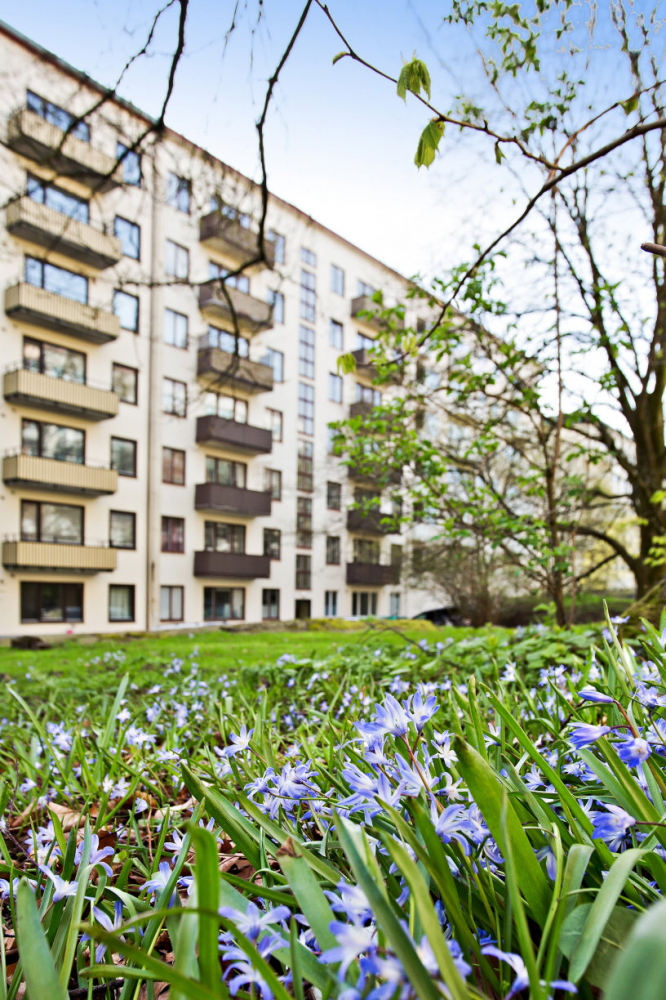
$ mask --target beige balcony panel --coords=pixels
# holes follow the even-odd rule
[[[114,314],[102,309],[72,300],[41,288],[23,282],[5,289],[5,312],[13,318],[30,324],[64,333],[92,343],[103,343],[115,340],[120,332],[119,320]]]
[[[119,400],[116,393],[25,369],[20,368],[4,373],[3,395],[7,401],[45,410],[70,414],[96,421],[114,417],[118,414]]]
[[[249,393],[267,392],[273,390],[274,378],[273,369],[268,365],[235,355],[218,348],[200,348],[198,352],[197,365],[197,373],[199,378],[213,386],[230,386]]]
[[[28,108],[21,108],[9,118],[7,140],[10,148],[44,166],[52,168],[57,174],[71,177],[97,191],[105,191],[122,184],[122,165],[117,166],[114,158],[59,128]]]
[[[272,309],[269,304],[235,288],[227,287],[230,302],[233,307],[233,312],[219,281],[215,279],[201,285],[199,291],[199,307],[207,317],[222,322],[233,329],[234,323],[234,313],[240,331],[247,333],[255,333],[261,330],[268,329],[272,326]]]
[[[15,236],[99,269],[107,268],[117,263],[122,255],[120,240],[114,236],[109,236],[92,226],[71,218],[33,200],[27,195],[7,206],[7,229]]]
[[[3,481],[10,486],[17,486],[50,491],[95,496],[108,495],[116,492],[118,483],[118,474],[115,470],[27,455],[14,455],[3,458]]]
[[[38,542],[4,541],[2,551],[3,565],[9,568],[42,570],[57,570],[87,573],[94,573],[102,571],[112,571],[116,569],[117,553],[115,549],[100,546],[70,545]]]
[[[239,268],[258,255],[258,233],[241,226],[238,220],[228,219],[218,211],[212,211],[200,219],[200,242],[208,248],[218,253],[234,266]],[[273,243],[264,238],[266,261],[253,267],[273,268],[275,261],[275,249]]]

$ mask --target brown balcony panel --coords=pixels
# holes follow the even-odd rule
[[[365,401],[360,400],[351,404],[349,409],[350,417],[367,416],[373,412],[373,404]]]
[[[92,343],[100,344],[116,340],[120,331],[119,320],[114,314],[102,309],[72,300],[41,288],[23,282],[5,289],[5,312],[13,318],[33,325],[67,334]]]
[[[112,571],[116,569],[117,554],[115,549],[99,546],[73,545],[25,541],[4,541],[2,549],[2,557],[3,565],[8,568],[52,571],[57,570],[78,573],[94,573],[102,571]]]
[[[196,432],[196,443],[219,447],[232,451],[247,454],[270,454],[272,450],[272,431],[212,415],[205,415],[197,418]]]
[[[270,558],[262,555],[255,555],[209,551],[195,552],[194,577],[210,577],[242,579],[268,578],[270,574]]]
[[[91,226],[66,216],[25,196],[7,206],[6,221],[7,230],[15,236],[99,269],[107,268],[117,263],[122,255],[120,242],[116,237],[107,235]]]
[[[347,519],[347,527],[348,531],[384,535],[395,533],[395,527],[391,523],[391,516],[377,510],[366,512],[359,509],[348,510]]]
[[[13,114],[8,121],[7,143],[14,151],[53,170],[59,175],[71,177],[97,191],[106,191],[123,184],[122,165],[117,166],[114,158],[52,124],[33,111],[24,107]]]
[[[249,393],[269,392],[273,390],[273,370],[270,366],[241,357],[215,347],[199,348],[197,360],[197,375],[217,385],[235,387]]]
[[[272,310],[269,304],[235,288],[227,286],[228,300],[219,280],[215,279],[201,285],[199,291],[199,307],[204,314],[213,319],[220,320],[234,328],[234,314],[240,330],[245,333],[254,333],[270,328],[272,324]]]
[[[358,563],[348,563],[346,570],[346,581],[348,585],[375,586],[398,585],[400,577],[400,570],[399,566]]]
[[[363,348],[351,352],[356,362],[356,373],[361,376],[366,378],[372,381],[377,375],[377,369],[370,357],[370,350]]]
[[[385,328],[387,324],[379,317],[378,313],[382,312],[384,307],[378,303],[374,302],[370,296],[359,296],[351,300],[351,316],[359,322],[372,328],[378,330]],[[404,321],[396,318],[395,317],[392,321],[396,328],[400,329],[404,328]],[[376,314],[372,316],[358,314],[370,312]]]
[[[111,418],[117,415],[119,401],[116,393],[21,368],[4,373],[3,397],[9,402],[55,412],[71,414],[96,421]]]
[[[271,493],[250,490],[232,486],[227,486],[215,483],[202,483],[195,486],[195,509],[223,513],[232,513],[248,517],[271,515]]]
[[[220,254],[235,267],[244,266],[259,254],[258,233],[241,226],[238,220],[226,218],[218,211],[214,211],[200,218],[200,242],[210,249]],[[264,238],[264,248],[266,260],[263,264],[264,267],[273,268],[275,263],[275,251],[273,243]]]
[[[385,467],[380,470],[364,469],[358,466],[349,470],[349,478],[354,481],[360,483],[367,483],[376,486],[380,483],[384,483],[387,485],[399,485],[402,479],[401,474],[398,470],[387,470]]]
[[[111,495],[117,491],[118,474],[115,470],[27,455],[14,455],[3,458],[3,480],[8,486],[29,488],[41,490],[92,496]]]

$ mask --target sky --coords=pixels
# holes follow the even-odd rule
[[[454,133],[446,137],[443,154],[430,170],[417,170],[413,160],[418,138],[430,115],[410,97],[406,104],[396,96],[395,87],[349,59],[331,63],[343,46],[321,10],[314,7],[283,72],[270,109],[266,136],[270,189],[405,275],[433,275],[467,257],[473,244],[493,235],[512,216],[516,206],[499,189],[492,144],[485,139],[462,146]],[[239,0],[235,30],[228,34],[236,4],[227,0],[190,0],[184,57],[178,69],[174,92],[166,118],[168,125],[251,177],[259,177],[256,128],[267,83],[301,14],[302,0],[265,0],[263,18],[257,23],[258,0]],[[415,52],[427,62],[433,78],[433,103],[447,109],[458,92],[473,90],[480,72],[472,48],[443,25],[444,4],[433,0],[331,0],[330,9],[356,52],[394,77]],[[105,85],[114,85],[126,61],[142,47],[160,0],[67,0],[61,5],[48,0],[26,0],[6,8],[3,17],[14,27]],[[152,115],[159,113],[164,95],[170,56],[176,40],[177,14],[175,6],[162,16],[148,55],[129,68],[118,93]]]

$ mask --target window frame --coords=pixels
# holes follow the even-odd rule
[[[266,410],[268,428],[271,432],[273,442],[279,443],[283,442],[284,428],[284,416],[283,411],[267,407]],[[278,435],[275,434],[276,426],[278,427],[279,431]],[[279,418],[277,421],[273,418]]]
[[[269,468],[264,468],[264,491],[270,494],[273,502],[280,502],[282,499],[282,470],[278,470]],[[272,477],[277,476],[276,481],[278,485],[278,496],[274,496],[273,489],[274,481]]]
[[[21,418],[21,454],[28,455],[32,453],[25,450],[24,437],[24,432],[26,424],[32,424],[37,426],[38,430],[38,453],[35,457],[44,458],[56,461],[64,461],[70,464],[86,465],[86,430],[81,428],[74,428],[67,425],[25,417]],[[59,459],[52,455],[44,455],[44,427],[56,427],[71,431],[81,435],[82,444],[81,455],[81,461],[72,462],[67,459]]]
[[[85,516],[86,510],[84,505],[56,502],[49,500],[45,501],[22,498],[20,502],[19,512],[20,522],[20,537],[22,541],[28,541],[46,544],[53,544],[80,547],[85,546]],[[51,538],[44,538],[43,507],[64,507],[78,512],[79,522],[80,527],[78,540],[66,540]],[[24,509],[29,506],[34,507],[36,512],[35,516],[36,538],[25,537],[23,529]]]
[[[298,406],[297,410],[298,420],[298,433],[310,437],[314,437],[314,409],[315,387],[313,385],[299,381],[298,386]]]
[[[203,621],[241,621],[245,620],[246,614],[246,587],[210,587],[204,587],[204,610]],[[225,592],[229,592],[229,610],[233,612],[233,607],[234,603],[232,595],[239,592],[242,594],[242,613],[240,616],[231,614],[228,618],[206,616],[206,599],[207,593],[210,593],[212,598],[216,592]],[[211,603],[214,608],[215,605],[214,598]]]
[[[165,203],[173,209],[189,216],[191,212],[192,186],[191,180],[184,177],[172,171],[167,171],[165,199]],[[180,203],[181,192],[185,192],[187,196],[187,207],[182,207]],[[175,190],[170,194],[169,188],[172,183],[172,179],[176,180]]]
[[[26,283],[62,298],[85,305],[89,304],[90,281],[87,276],[55,264],[50,261],[25,253],[24,260],[24,279]],[[48,273],[48,269],[65,274],[80,280],[85,288],[85,298],[64,294],[60,291],[56,291],[46,286],[46,277]],[[30,272],[34,270],[34,265],[39,265],[40,283],[36,284],[29,276]]]
[[[112,390],[118,395],[119,401],[132,405],[137,406],[139,405],[138,396],[138,377],[139,373],[138,369],[116,362],[112,362]],[[119,392],[115,389],[114,376],[115,370],[120,370],[133,373],[134,377],[134,400],[130,400],[121,396]]]
[[[108,621],[111,622],[131,623],[136,621],[136,589],[134,584],[109,584],[108,597]],[[131,597],[131,617],[113,617],[111,613],[112,609],[112,592],[121,590],[127,590]]]
[[[180,622],[184,621],[185,589],[183,585],[160,585],[160,622]],[[173,591],[180,591],[180,599],[181,613],[179,617],[173,615]],[[169,606],[169,617],[162,617],[162,595],[164,591],[169,591],[169,596],[168,600]]]
[[[67,622],[80,624],[84,622],[84,584],[77,582],[64,583],[60,581],[22,580],[20,584],[19,597],[19,613],[21,623],[60,624]],[[43,603],[42,592],[44,587],[55,587],[60,589],[60,604],[63,613],[62,618],[54,619],[48,619],[43,616]],[[38,618],[24,617],[23,611],[24,607],[24,588],[35,588],[37,596],[35,603],[40,612]],[[67,612],[70,603],[66,598],[67,590],[77,588],[80,594],[78,605],[80,609],[80,617],[68,617]]]
[[[117,139],[116,146],[116,160],[120,162],[122,168],[123,178],[123,184],[134,187],[141,187],[143,178],[141,153]],[[128,179],[128,164],[136,162],[138,169],[138,180],[132,180]]]
[[[281,537],[282,533],[280,529],[269,527],[264,527],[263,532],[263,554],[272,560],[278,561],[281,560]]]
[[[334,481],[327,481],[327,509],[339,511],[342,509],[342,484]],[[332,496],[337,492],[337,500],[331,501]]]
[[[182,449],[176,449],[169,446],[162,446],[162,483],[171,485],[186,486],[186,451]],[[174,455],[178,454],[182,456],[182,463],[183,475],[182,482],[172,479],[165,479],[164,474],[165,450],[171,453],[169,457],[170,472],[173,473],[173,464]]]
[[[262,588],[262,621],[280,621],[280,593],[279,589],[273,588]],[[275,609],[276,613],[265,613],[267,609],[270,611]],[[274,595],[272,598],[266,595]]]
[[[296,577],[295,590],[312,590],[312,557],[308,554],[297,553],[295,557],[295,567]]]
[[[139,297],[120,289],[114,289],[113,298],[113,313],[119,320],[120,328],[138,334],[140,323],[140,301]],[[123,326],[120,315],[116,310],[116,301],[122,299],[131,300],[136,304],[135,313],[135,327]]]
[[[342,376],[329,372],[328,377],[328,400],[339,405],[343,402],[343,380]]]
[[[185,554],[185,518],[176,516],[166,515],[161,515],[160,528],[160,550],[162,553]],[[165,531],[166,533],[166,546],[165,543]],[[175,537],[175,544],[172,544]]]
[[[123,255],[131,259],[141,261],[141,229],[139,225],[124,217],[116,214],[114,221],[114,235],[120,242]],[[127,253],[123,244],[123,237],[118,234],[118,221],[129,227],[129,231],[136,230],[137,237],[136,246],[136,254]]]
[[[181,281],[187,282],[189,280],[190,268],[190,254],[187,248],[173,240],[165,238],[165,247],[164,270],[167,277],[171,277]],[[184,260],[185,266],[184,273],[179,273],[179,265]],[[169,269],[171,263],[169,259],[170,251],[172,252],[174,270]]]
[[[168,376],[163,376],[162,385],[162,413],[182,419],[187,417],[188,402],[187,383],[172,378]],[[182,398],[178,397],[175,391],[175,387],[182,387]],[[170,386],[170,397],[167,396],[167,391]],[[166,408],[169,401],[171,408]]]
[[[326,535],[326,565],[332,565],[337,566],[341,565],[341,540],[340,536]]]
[[[172,346],[178,349],[184,350],[188,350],[190,338],[189,335],[189,317],[184,314],[165,306],[163,320],[163,343],[167,346]],[[179,342],[175,335],[180,328],[184,329],[184,342]],[[167,330],[170,329],[174,339],[167,339]]]
[[[343,296],[345,295],[345,273],[344,269],[335,264],[331,263],[331,292],[338,295]]]
[[[109,547],[121,550],[136,550],[136,513],[128,511],[109,510]],[[132,519],[132,544],[128,545],[124,545],[114,544],[112,537],[112,524],[114,515],[118,516],[127,517]]]
[[[110,464],[110,468],[118,472],[118,475],[128,478],[137,478],[138,454],[138,442],[132,439],[128,439],[116,436],[111,436],[110,441],[110,453],[111,457]],[[114,442],[119,442],[125,444],[132,444],[134,459],[133,466],[134,470],[132,473],[121,471],[118,467],[113,465],[113,446]]]

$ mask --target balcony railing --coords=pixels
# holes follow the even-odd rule
[[[200,218],[200,243],[224,256],[235,268],[244,265],[258,255],[258,233],[243,227],[237,219],[227,218],[218,211],[214,211]],[[265,239],[264,244],[266,260],[263,267],[273,268],[275,261],[275,251],[273,243]]]
[[[356,563],[348,563],[346,569],[346,581],[348,585],[375,586],[398,585],[400,578],[400,567],[391,565]]]
[[[67,175],[99,191],[106,191],[123,183],[122,165],[116,166],[115,159],[71,134],[67,134],[57,126],[47,121],[34,111],[23,107],[11,116],[8,123],[7,138],[8,145],[16,152],[52,169],[61,175]]]
[[[2,469],[4,482],[10,487],[20,487],[91,496],[109,495],[116,492],[118,483],[118,474],[116,470],[35,456],[18,454],[4,457]]]
[[[267,492],[262,492],[214,483],[202,483],[195,486],[195,509],[214,512],[238,514],[247,517],[270,515],[271,511],[271,494]]]
[[[347,519],[347,528],[349,531],[373,534],[385,535],[397,532],[394,520],[390,514],[384,513],[378,510],[373,510],[366,512],[359,509],[348,510]]]
[[[361,464],[356,464],[353,468],[349,468],[348,473],[350,479],[358,483],[367,483],[376,486],[380,483],[384,483],[387,485],[400,485],[402,478],[400,471],[393,469],[388,469],[385,465],[380,468],[374,468],[370,465],[366,468]]]
[[[373,301],[371,297],[366,295],[362,295],[352,299],[351,306],[351,316],[359,322],[376,330],[384,329],[387,324],[380,318],[379,313],[384,309],[381,305]],[[404,319],[393,318],[391,322],[396,328],[400,329],[404,328]],[[372,315],[359,315],[367,312],[374,314]]]
[[[269,454],[272,450],[272,431],[212,415],[205,415],[197,418],[196,431],[196,443],[220,447],[232,451],[248,454]]]
[[[5,289],[5,312],[14,319],[24,321],[34,325],[74,336],[86,341],[99,344],[115,340],[120,332],[119,320],[114,314],[100,308],[81,303],[27,283],[23,282]]]
[[[55,570],[83,573],[94,573],[102,571],[112,571],[116,569],[117,553],[115,549],[101,546],[77,545],[24,541],[4,541],[2,548],[2,560],[5,567],[14,569]]]
[[[117,394],[109,390],[102,389],[22,368],[17,368],[4,373],[3,394],[6,401],[30,406],[34,408],[70,414],[96,421],[111,418],[117,415],[119,402]]]
[[[197,376],[219,386],[228,386],[237,388],[249,393],[255,393],[272,391],[274,380],[273,370],[271,366],[213,347],[199,346],[197,360]],[[202,345],[207,344],[205,335],[201,340]]]
[[[270,328],[272,324],[272,307],[267,303],[235,288],[226,285],[227,297],[219,279],[214,279],[201,285],[199,289],[199,307],[205,315],[233,326],[235,317],[239,331],[254,333]]]
[[[373,404],[363,400],[358,400],[351,404],[350,403],[349,411],[350,417],[367,416],[371,414],[373,410]]]
[[[27,195],[8,205],[6,215],[6,229],[16,236],[99,269],[107,268],[117,263],[122,255],[120,241],[114,236],[107,235],[92,226],[67,216],[33,200]]]
[[[228,553],[212,551],[195,551],[194,572],[194,577],[210,577],[242,579],[268,578],[270,574],[270,558],[262,555],[253,555],[237,553]]]

